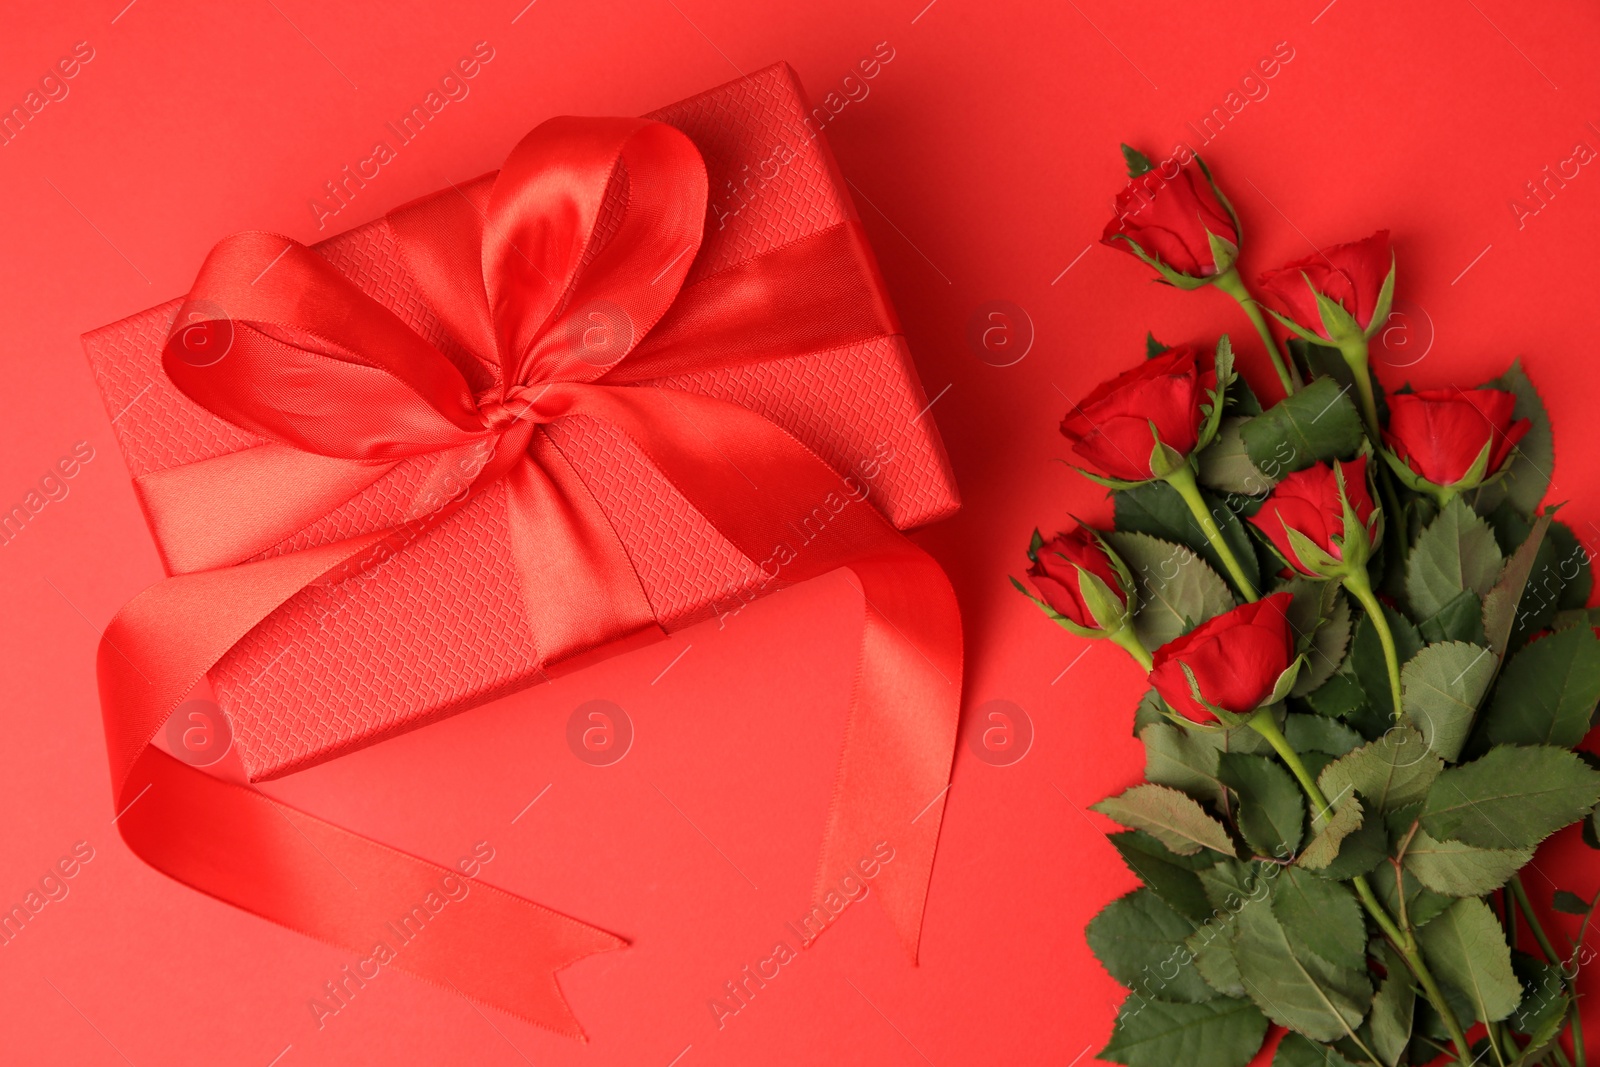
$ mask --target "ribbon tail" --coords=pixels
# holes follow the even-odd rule
[[[866,607],[863,634],[842,749],[812,903],[832,915],[826,897],[847,897],[845,877],[861,883],[875,866],[879,872],[870,880],[912,964],[918,961],[921,930],[958,731],[961,635],[956,600],[946,575],[934,560],[902,536],[887,552],[847,564],[861,584]]]
[[[226,650],[286,600],[382,542],[382,533],[236,567],[169,578],[138,595],[110,622],[99,649],[99,674],[119,830],[132,851],[157,870],[227,903],[374,961],[408,973],[567,1036],[584,1037],[554,978],[556,971],[588,955],[623,947],[622,939],[424,859],[397,850],[299,811],[251,789],[214,778],[173,758],[150,743],[175,706]]]
[[[597,416],[630,436],[690,504],[750,559],[785,557],[776,580],[794,583],[847,567],[859,578],[866,601],[866,621],[815,896],[820,904],[847,874],[865,880],[859,865],[892,848],[893,856],[872,880],[909,955],[915,959],[959,722],[962,663],[961,625],[954,593],[939,564],[900,533],[868,501],[869,490],[856,480],[842,477],[791,435],[761,416],[729,402],[662,388],[589,386],[565,391],[551,403],[557,414]]]

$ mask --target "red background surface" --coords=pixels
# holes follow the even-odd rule
[[[1367,0],[1116,5],[840,0],[792,4],[675,0],[354,6],[278,0],[231,5],[113,2],[8,7],[0,43],[0,103],[9,108],[82,39],[96,55],[0,156],[0,359],[0,503],[9,508],[82,439],[97,455],[0,556],[4,744],[0,746],[0,902],[9,907],[81,839],[96,856],[0,956],[0,1042],[6,1062],[175,1064],[524,1063],[556,1064],[1075,1063],[1106,1039],[1120,992],[1083,946],[1082,923],[1131,883],[1086,805],[1135,781],[1143,758],[1128,730],[1141,679],[1124,656],[1049,628],[1006,584],[1031,528],[1108,515],[1101,491],[1071,475],[1055,427],[1066,399],[1139,358],[1146,328],[1170,344],[1232,330],[1257,386],[1266,385],[1259,345],[1224,297],[1156,288],[1135,260],[1094,245],[1121,174],[1118,140],[1163,154],[1180,138],[1204,150],[1245,219],[1247,273],[1387,225],[1395,231],[1401,311],[1382,375],[1389,384],[1484,380],[1520,353],[1548,399],[1558,436],[1554,498],[1574,500],[1562,517],[1600,548],[1591,238],[1600,217],[1600,178],[1583,171],[1520,219],[1509,203],[1582,142],[1598,150],[1600,12],[1575,0],[1532,8],[1502,0],[1393,5]],[[1001,768],[958,753],[918,969],[908,967],[875,903],[856,907],[719,1029],[706,1002],[772,948],[806,904],[841,725],[860,599],[843,578],[825,578],[658,645],[266,787],[309,810],[447,864],[490,841],[486,879],[627,936],[633,948],[580,962],[561,981],[593,1041],[573,1044],[400,974],[386,971],[319,1028],[308,1003],[351,957],[213,902],[152,872],[123,849],[113,826],[92,663],[99,627],[160,571],[76,337],[83,331],[185,291],[210,244],[239,228],[322,238],[307,202],[483,39],[496,58],[330,225],[342,230],[427,191],[492,168],[526,129],[557,112],[636,114],[784,58],[820,98],[886,40],[896,56],[827,129],[896,299],[967,502],[962,516],[919,535],[955,581],[968,625],[968,710],[1000,697],[1024,707],[1036,732],[1026,757]],[[611,768],[581,764],[564,743],[567,714],[593,697],[616,701],[636,723],[635,748]],[[978,359],[965,337],[975,308],[997,298],[1024,308],[1037,333],[1027,357],[1002,369]],[[1193,129],[1282,41],[1294,55],[1207,144]],[[1540,852],[1538,871],[1587,896],[1600,887],[1597,862],[1568,834]]]

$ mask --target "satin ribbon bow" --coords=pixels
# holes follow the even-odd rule
[[[564,418],[596,418],[628,437],[682,496],[748,559],[763,560],[821,505],[838,514],[780,572],[784,584],[849,566],[863,586],[867,619],[813,900],[820,901],[881,840],[896,850],[873,884],[914,961],[960,709],[961,637],[954,597],[942,570],[867,504],[833,507],[849,491],[842,477],[770,420],[729,402],[641,383],[673,374],[815,353],[898,332],[858,224],[848,221],[686,284],[705,226],[706,172],[694,144],[673,127],[644,120],[556,118],[532,131],[496,174],[403,207],[387,217],[413,283],[450,337],[493,381],[475,394],[460,366],[307,248],[275,234],[227,237],[209,255],[168,339],[163,365],[177,387],[207,409],[265,439],[265,444],[141,477],[137,485],[173,576],[133,598],[107,627],[98,660],[119,829],[134,852],[172,877],[273,921],[366,955],[384,928],[451,877],[469,888],[392,965],[561,1033],[582,1036],[553,974],[581,957],[624,945],[618,937],[198,771],[150,743],[200,677],[256,624],[308,585],[341,580],[495,485],[505,487],[513,558],[542,667],[659,626],[621,540],[545,427]],[[392,529],[260,558],[404,463],[425,463],[428,474]]]

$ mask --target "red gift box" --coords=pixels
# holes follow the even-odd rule
[[[509,551],[504,490],[490,489],[360,582],[313,586],[298,594],[240,641],[209,673],[217,701],[229,716],[242,764],[253,781],[289,773],[539,682],[544,676],[522,606]],[[898,528],[908,529],[951,514],[959,504],[948,462],[932,421],[920,417],[927,402],[903,337],[894,335],[807,356],[663,378],[649,383],[733,401],[770,419],[869,490],[869,498]],[[826,143],[812,126],[799,82],[787,64],[778,64],[652,113],[689,136],[705,160],[709,181],[706,236],[685,285],[851,218],[855,210]],[[677,493],[628,439],[595,419],[568,419],[552,427],[551,435],[617,530],[662,628],[671,631],[733,610],[771,584]],[[162,369],[162,351],[181,303],[176,299],[85,335],[84,344],[136,488],[158,471],[259,446],[263,439],[218,417],[179,392]],[[476,390],[491,385],[494,370],[452,344],[438,317],[414,290],[388,219],[379,219],[313,246],[361,289],[450,356]],[[418,461],[403,464],[336,510],[261,555],[270,556],[386,528],[396,522],[427,468]],[[151,525],[170,574],[178,571],[161,528]]]
[[[948,467],[877,268],[828,152],[809,125],[794,73],[782,64],[641,119],[561,118],[545,121],[515,146],[501,171],[422,199],[311,250],[277,234],[238,233],[214,247],[187,298],[95,332],[84,339],[170,577],[131,600],[104,630],[98,664],[119,832],[138,855],[175,878],[276,922],[353,950],[383,954],[399,913],[425,923],[434,900],[457,903],[395,966],[570,1035],[581,1035],[553,976],[577,958],[623,946],[615,935],[374,841],[198,769],[210,763],[159,734],[191,718],[178,704],[208,675],[250,780],[286,773],[469,707],[664,632],[731,611],[771,588],[848,567],[862,583],[865,622],[813,900],[823,921],[861,854],[887,850],[901,858],[876,880],[877,895],[915,960],[960,710],[961,634],[953,591],[936,563],[897,532],[957,507]]]

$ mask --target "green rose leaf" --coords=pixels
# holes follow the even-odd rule
[[[1171,722],[1166,713],[1164,701],[1156,690],[1150,689],[1143,694],[1135,710],[1133,726],[1133,736],[1138,737],[1145,726],[1156,723],[1168,724]]]
[[[1377,897],[1391,915],[1400,915],[1402,908],[1402,898],[1407,919],[1413,929],[1426,925],[1455,902],[1457,896],[1438,892],[1427,887],[1404,867],[1397,879],[1392,864],[1386,866],[1369,881]]]
[[[1353,970],[1365,969],[1366,926],[1360,905],[1353,891],[1341,882],[1325,880],[1291,866],[1283,868],[1271,884],[1272,910],[1298,952],[1309,950],[1328,963]]]
[[[1537,557],[1543,544],[1551,522],[1549,515],[1540,517],[1504,566],[1494,586],[1483,599],[1483,625],[1488,646],[1503,658],[1508,649],[1519,606]]]
[[[1539,1048],[1555,1037],[1562,1027],[1570,1004],[1565,982],[1559,967],[1520,951],[1512,951],[1512,967],[1522,985],[1523,995],[1517,1009],[1506,1021],[1513,1029],[1532,1038],[1531,1048]]]
[[[1588,602],[1594,585],[1589,552],[1565,523],[1552,520],[1548,536],[1555,548],[1553,579],[1561,584],[1557,601],[1558,610],[1582,609]]]
[[[1258,855],[1284,859],[1294,854],[1302,840],[1306,812],[1301,792],[1288,771],[1275,762],[1260,756],[1225,753],[1220,756],[1220,778],[1239,796],[1238,827],[1246,842]]]
[[[1121,533],[1141,533],[1190,548],[1204,558],[1214,573],[1226,574],[1226,568],[1175,489],[1164,482],[1156,481],[1113,492],[1115,527]],[[1261,584],[1257,559],[1251,539],[1238,518],[1227,506],[1210,497],[1205,497],[1213,518],[1223,534],[1224,540],[1239,562],[1251,584],[1259,589]]]
[[[1402,672],[1402,697],[1404,713],[1426,740],[1429,749],[1447,762],[1457,759],[1471,731],[1477,708],[1493,679],[1498,662],[1489,649],[1461,642],[1449,642],[1426,646],[1404,665]]]
[[[1449,503],[1420,535],[1407,560],[1405,590],[1412,609],[1418,617],[1427,618],[1437,615],[1463,591],[1469,590],[1481,597],[1493,589],[1502,567],[1502,555],[1490,526],[1458,497]]]
[[[1419,634],[1430,643],[1458,641],[1481,645],[1485,643],[1483,615],[1483,601],[1473,590],[1464,590],[1435,615],[1418,624]]]
[[[1193,857],[1183,857],[1171,852],[1152,836],[1136,830],[1112,833],[1109,838],[1127,866],[1144,884],[1178,913],[1195,922],[1204,922],[1213,910],[1207,899],[1196,871],[1201,863],[1216,854],[1204,851]]]
[[[1569,749],[1543,746],[1498,745],[1474,762],[1445,770],[1431,786],[1421,818],[1423,827],[1435,839],[1457,841],[1481,848],[1520,849],[1535,846],[1551,833],[1584,817],[1600,798],[1600,774]]]
[[[1435,977],[1453,987],[1471,1003],[1477,1019],[1486,1022],[1503,1020],[1517,1008],[1522,998],[1522,989],[1512,969],[1511,958],[1504,931],[1488,905],[1478,898],[1460,899],[1435,920],[1417,932],[1417,939]]]
[[[1213,999],[1217,994],[1193,967],[1184,940],[1195,931],[1195,924],[1172,909],[1149,889],[1139,889],[1110,903],[1087,925],[1086,936],[1090,948],[1109,974],[1137,995],[1174,1001],[1197,1002]]]
[[[1200,878],[1208,900],[1216,911],[1228,915],[1236,912],[1247,900],[1267,898],[1268,887],[1258,884],[1255,864],[1230,858],[1223,859],[1198,874]]]
[[[1258,496],[1267,492],[1276,484],[1277,479],[1268,477],[1251,463],[1239,429],[1250,420],[1239,416],[1229,416],[1222,420],[1216,439],[1198,455],[1198,478],[1201,484],[1215,490],[1250,496]]]
[[[1134,619],[1135,633],[1146,648],[1157,648],[1191,629],[1199,623],[1234,607],[1237,603],[1226,583],[1190,548],[1141,533],[1109,532],[1105,538],[1127,566],[1134,579],[1139,604]]]
[[[1321,772],[1318,783],[1321,790],[1336,807],[1349,792],[1360,791],[1368,808],[1383,813],[1425,799],[1443,767],[1442,760],[1431,752],[1420,732],[1409,726],[1396,729],[1335,761]]]
[[[1146,831],[1178,855],[1193,855],[1204,847],[1232,857],[1234,846],[1222,824],[1206,813],[1197,801],[1176,789],[1150,784],[1142,784],[1131,788],[1122,794],[1096,803],[1091,808],[1126,826]]]
[[[1589,730],[1592,713],[1600,699],[1600,641],[1589,626],[1568,628],[1528,645],[1515,654],[1507,664],[1484,720],[1485,736],[1493,744],[1577,746]]]
[[[1481,848],[1460,842],[1435,840],[1423,829],[1418,829],[1404,857],[1404,868],[1424,886],[1439,893],[1459,897],[1475,897],[1491,892],[1501,886],[1532,857],[1532,848],[1501,849]]]
[[[1582,916],[1588,914],[1591,907],[1590,902],[1577,894],[1567,890],[1558,890],[1554,893],[1552,902],[1555,910],[1569,914]]]
[[[1302,866],[1315,871],[1324,871],[1340,855],[1341,847],[1346,838],[1362,826],[1363,818],[1363,808],[1357,795],[1351,793],[1339,803],[1326,824],[1315,835],[1299,856],[1297,862]]]
[[[1321,686],[1305,694],[1305,699],[1319,715],[1332,718],[1349,719],[1361,712],[1366,704],[1366,694],[1355,675],[1347,669],[1337,672]]]
[[[1192,1067],[1245,1067],[1259,1050],[1266,1033],[1267,1021],[1248,999],[1220,998],[1197,1004],[1163,1002],[1131,995],[1122,1004],[1109,1042],[1101,1051],[1098,1058],[1130,1067],[1174,1067],[1175,1063]]]
[[[1232,947],[1232,915],[1225,918],[1214,918],[1203,925],[1185,941],[1186,946],[1194,955],[1194,965],[1206,983],[1223,995],[1231,997],[1244,997],[1245,993]]]
[[[1516,452],[1508,464],[1505,478],[1479,491],[1478,507],[1489,510],[1501,499],[1508,500],[1524,514],[1533,514],[1542,500],[1549,486],[1554,464],[1553,434],[1546,409],[1531,381],[1523,370],[1519,359],[1503,374],[1485,385],[1510,392],[1517,396],[1512,418],[1530,420],[1530,429],[1518,443]]]
[[[1296,647],[1306,658],[1306,663],[1297,677],[1291,695],[1303,696],[1319,688],[1329,680],[1344,662],[1352,631],[1350,602],[1337,583],[1295,578],[1279,585],[1277,591],[1289,591],[1294,597],[1286,613],[1296,640]]]
[[[1283,730],[1291,748],[1302,754],[1308,751],[1326,753],[1333,756],[1342,756],[1363,744],[1363,738],[1347,726],[1325,717],[1292,713],[1286,716]]]
[[[1387,973],[1377,990],[1367,1022],[1368,1044],[1386,1067],[1396,1067],[1410,1041],[1414,1017],[1415,995],[1411,977],[1398,955],[1384,946],[1381,956]]]
[[[1296,949],[1267,899],[1247,902],[1233,920],[1233,946],[1241,980],[1248,994],[1269,1019],[1319,1041],[1332,1041],[1351,1034],[1365,1016],[1372,997],[1372,986],[1364,971],[1338,967],[1305,950]]]
[[[1335,1049],[1313,1041],[1297,1033],[1291,1032],[1286,1034],[1275,1051],[1270,1067],[1356,1067]]]
[[[1337,881],[1344,881],[1372,871],[1388,856],[1389,840],[1382,820],[1369,811],[1361,823],[1340,841],[1336,856],[1324,868],[1314,870],[1321,878]]]
[[[1141,729],[1139,735],[1146,752],[1145,776],[1149,782],[1174,788],[1203,800],[1221,804],[1225,788],[1218,776],[1220,754],[1216,748],[1189,731],[1168,721],[1150,724]]]
[[[1317,378],[1305,387],[1246,423],[1240,432],[1249,460],[1262,472],[1275,477],[1308,467],[1317,462],[1354,454],[1362,439],[1362,424],[1348,388],[1329,378]]]

